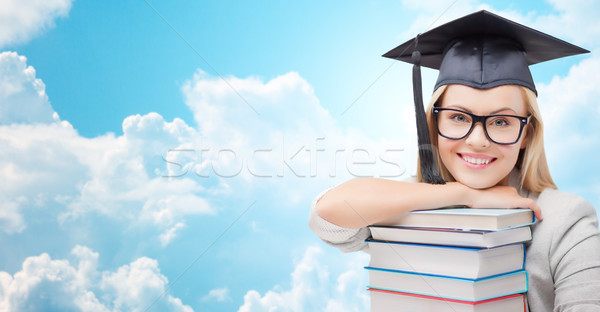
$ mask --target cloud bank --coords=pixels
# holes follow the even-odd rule
[[[369,298],[365,287],[368,285],[367,276],[363,268],[368,261],[368,255],[361,253],[344,256],[343,265],[346,269],[336,276],[331,276],[330,269],[326,264],[338,265],[328,261],[320,247],[312,246],[307,248],[301,260],[296,264],[295,269],[291,275],[291,286],[287,289],[277,286],[262,295],[256,290],[249,290],[244,297],[244,303],[237,312],[282,311],[323,311],[332,312],[355,311],[369,311]]]
[[[72,0],[3,0],[0,9],[0,48],[12,44],[17,44],[24,43],[55,26],[55,19],[63,17],[67,17],[72,5]]]
[[[341,128],[320,104],[311,87],[301,76],[293,72],[265,81],[252,77],[245,79],[231,77],[226,81],[199,72],[182,87],[187,104],[193,112],[199,128],[193,128],[180,119],[166,121],[157,113],[129,116],[123,122],[123,135],[108,134],[92,138],[81,137],[69,122],[60,120],[47,99],[44,85],[23,57],[13,52],[0,53],[0,75],[19,81],[20,85],[10,89],[12,100],[2,102],[2,110],[9,112],[0,128],[0,148],[5,151],[0,157],[3,186],[0,192],[3,208],[0,217],[0,229],[10,236],[27,231],[29,222],[37,222],[35,210],[46,209],[56,219],[42,222],[57,222],[64,226],[98,215],[131,223],[135,226],[155,228],[156,240],[164,247],[170,244],[185,227],[190,216],[218,213],[210,201],[235,193],[242,197],[251,195],[264,186],[271,196],[280,196],[292,202],[300,202],[333,183],[331,179],[346,179],[353,176],[385,174],[390,168],[398,177],[406,171],[397,159],[403,150],[388,142],[370,140],[359,131]],[[22,270],[14,274],[2,273],[3,301],[12,310],[39,305],[47,305],[67,310],[78,309],[97,311],[135,310],[166,286],[166,278],[160,274],[156,260],[142,257],[111,272],[100,272],[97,268],[98,254],[80,245],[72,251],[73,260],[54,260],[46,253],[24,259]],[[325,304],[330,311],[348,310],[347,296],[364,300],[363,285],[350,280],[365,275],[350,269],[337,275],[335,289],[327,290],[333,299],[322,296],[317,299],[313,286],[329,283],[327,267],[320,263],[321,250],[310,247],[294,272],[291,290],[275,289],[261,297],[257,291],[248,291],[242,310],[255,310],[262,306],[282,305],[285,300],[293,300],[297,308],[309,308]],[[204,297],[205,301],[225,302],[231,300],[228,287],[214,289]],[[187,311],[188,307],[175,298],[167,297],[168,310]],[[223,172],[240,160],[244,163],[243,170],[234,174]],[[14,106],[37,112],[32,116],[23,113]],[[223,151],[232,151],[237,158],[227,158]],[[313,183],[307,188],[305,180],[310,178]]]
[[[174,311],[189,312],[193,311],[191,307],[182,303],[180,299],[167,294],[153,305],[151,304],[165,292],[168,281],[166,277],[160,273],[157,261],[146,257],[142,257],[128,264],[119,267],[115,272],[97,270],[99,254],[84,246],[76,246],[71,252],[71,261],[64,259],[53,260],[48,254],[44,253],[38,256],[28,257],[23,263],[22,269],[13,275],[6,272],[0,271],[0,311],[42,311],[40,310],[105,312],[112,311],[145,311],[150,307],[149,311]]]
[[[31,216],[34,210],[52,207],[57,212],[56,221],[65,222],[92,214],[100,214],[118,220],[130,220],[143,224],[150,224],[166,231],[161,241],[167,245],[174,236],[176,231],[184,225],[185,216],[192,215],[213,214],[214,210],[203,194],[207,190],[199,183],[186,178],[170,180],[163,176],[166,161],[160,157],[169,149],[191,140],[198,133],[178,118],[169,123],[156,113],[127,117],[123,123],[123,135],[116,137],[110,134],[89,139],[80,136],[67,121],[61,121],[50,105],[43,82],[35,76],[35,70],[26,64],[26,59],[13,52],[2,52],[0,56],[0,99],[1,122],[0,127],[0,148],[4,151],[0,156],[0,173],[2,178],[0,193],[0,231],[10,234],[22,232],[27,226],[26,214]]]
[[[0,54],[0,89],[0,125],[15,123],[49,123],[57,120],[58,116],[54,111],[51,106],[45,91],[45,86],[41,79],[36,78],[36,72],[34,68],[27,65],[25,56],[21,56],[14,52],[4,52]]]

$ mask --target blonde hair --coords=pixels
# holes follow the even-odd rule
[[[547,188],[557,188],[551,177],[546,159],[543,141],[543,125],[535,93],[526,87],[520,87],[524,99],[526,103],[528,112],[531,116],[527,131],[528,140],[525,148],[521,150],[517,161],[515,167],[519,169],[520,175],[520,187],[527,190],[535,192],[540,192]],[[442,161],[438,149],[438,135],[432,111],[433,106],[437,104],[441,99],[447,88],[447,85],[442,85],[433,94],[427,110],[427,119],[433,151],[437,162],[440,173],[443,179],[450,182],[455,180]],[[420,170],[419,160],[417,166],[417,177],[418,181],[423,182]]]

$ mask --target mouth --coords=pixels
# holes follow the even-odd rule
[[[490,165],[497,160],[497,158],[484,155],[476,154],[464,154],[458,153],[458,155],[461,159],[468,167],[476,169],[482,169],[486,168]]]

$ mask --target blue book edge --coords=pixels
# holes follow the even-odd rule
[[[525,289],[496,296],[484,298],[475,301],[458,297],[440,296],[436,294],[413,292],[405,290],[382,288],[368,285],[367,288],[375,289],[419,295],[441,298],[455,300],[471,302],[475,303],[477,302],[518,294],[522,294],[528,292],[529,288],[529,276],[527,271],[523,270],[519,270],[496,275],[478,279],[473,279],[461,278],[449,276],[420,273],[386,269],[366,266],[365,270],[373,270],[396,273],[408,274],[412,275],[434,277],[439,278],[460,280],[474,283],[476,282],[498,278],[504,276],[520,274],[524,274],[526,282]]]
[[[434,248],[438,248],[455,249],[471,251],[475,252],[479,251],[505,247],[513,245],[522,245],[524,254],[524,262],[526,257],[526,250],[525,243],[518,243],[498,246],[490,248],[482,247],[475,247],[453,246],[445,245],[425,244],[417,243],[399,242],[387,241],[375,240],[371,238],[367,238],[364,242],[369,243],[392,244],[401,245],[418,246]],[[525,262],[523,265],[523,267],[525,266]]]
[[[367,266],[365,266],[364,269],[369,270],[386,272],[412,275],[448,279],[460,280],[474,283],[487,280],[496,279],[505,276],[520,274],[525,273],[528,282],[528,274],[526,270],[522,269],[494,275],[486,277],[473,279],[460,277],[456,277],[447,275],[442,275],[426,273],[415,272],[398,270],[389,269]]]

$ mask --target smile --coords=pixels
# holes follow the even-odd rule
[[[458,156],[470,167],[479,168],[484,168],[488,165],[495,161],[497,158],[493,157],[489,157],[484,155],[472,155],[460,154],[459,152]]]

